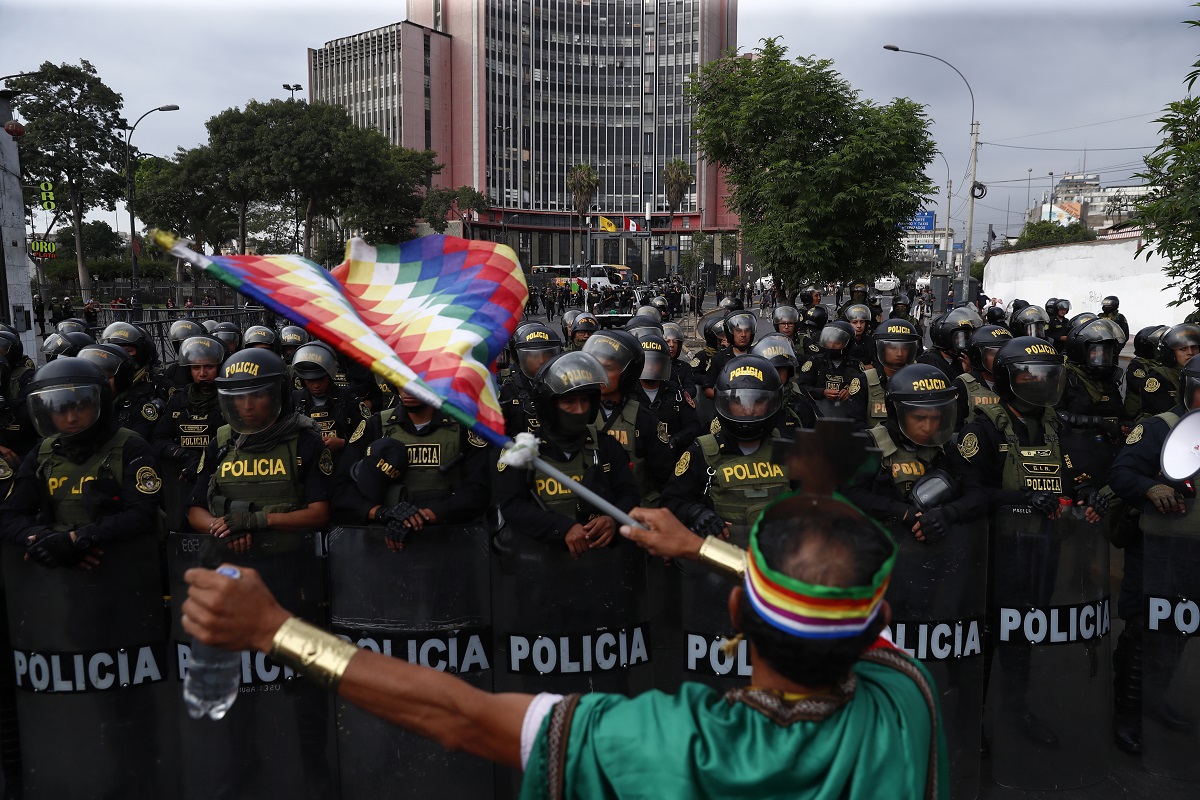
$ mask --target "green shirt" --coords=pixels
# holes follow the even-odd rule
[[[740,689],[722,695],[711,688],[687,682],[674,696],[654,691],[634,697],[598,693],[581,696],[568,724],[563,712],[576,697],[567,698],[543,721],[526,768],[521,793],[523,800],[563,798],[775,798],[791,800],[949,797],[948,761],[933,682],[918,663],[886,644],[867,651],[852,671],[857,683],[849,693],[790,703],[762,690]],[[552,792],[550,775],[561,773],[565,790],[560,796]],[[569,729],[564,748],[559,732]]]

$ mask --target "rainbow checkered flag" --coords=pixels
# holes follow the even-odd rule
[[[504,422],[489,369],[509,339],[521,317],[529,293],[518,261],[510,247],[493,243],[435,235],[392,246],[372,247],[358,238],[347,243],[346,261],[331,273],[299,256],[205,256],[189,249],[182,240],[162,231],[150,232],[156,244],[272,310],[287,317],[340,352],[428,404],[437,407],[497,447],[505,446]]]

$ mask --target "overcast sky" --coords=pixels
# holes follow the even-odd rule
[[[1156,118],[1167,103],[1186,94],[1182,79],[1200,55],[1200,31],[1181,24],[1200,12],[1181,0],[1051,2],[1027,0],[740,0],[738,45],[752,50],[764,36],[778,36],[792,54],[828,58],[863,98],[882,103],[903,95],[927,106],[935,139],[947,160],[956,191],[950,214],[961,240],[965,226],[965,177],[968,164],[971,106],[966,86],[950,68],[929,58],[882,50],[884,43],[937,55],[955,65],[971,83],[981,128],[978,179],[989,186],[987,197],[976,203],[975,243],[989,223],[1018,232],[1029,185],[1034,203],[1047,190],[1050,172],[1099,172],[1104,184],[1131,183],[1145,148],[1158,142]],[[141,123],[133,143],[145,151],[168,157],[178,146],[191,147],[206,141],[205,120],[229,107],[286,96],[282,83],[307,84],[306,48],[403,19],[403,0],[74,0],[0,0],[0,76],[36,68],[40,63],[92,61],[105,83],[123,95],[127,119],[162,104],[177,103],[181,111],[155,114]],[[939,157],[928,173],[941,190],[934,206],[942,226],[947,168]],[[98,216],[115,224],[112,213]]]

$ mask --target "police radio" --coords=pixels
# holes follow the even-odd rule
[[[1194,409],[1183,416],[1164,441],[1161,454],[1161,470],[1168,479],[1185,483],[1189,492],[1194,496],[1193,479],[1200,470],[1200,409]]]

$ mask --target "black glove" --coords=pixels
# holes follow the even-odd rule
[[[255,512],[230,512],[225,515],[224,519],[234,540],[242,538],[246,534],[267,529],[267,511],[257,511]]]
[[[1106,514],[1109,507],[1109,497],[1097,489],[1090,487],[1085,487],[1078,492],[1077,496],[1078,504],[1085,508],[1091,507],[1096,514],[1102,517]]]
[[[714,511],[706,509],[703,513],[699,514],[690,527],[698,535],[704,537],[710,536],[719,537],[724,533],[725,525],[725,521]]]
[[[419,514],[420,509],[416,506],[405,501],[401,501],[395,505],[382,509],[376,516],[376,520],[386,523],[387,529],[386,537],[395,544],[402,545],[412,529],[404,524],[407,520]]]
[[[116,513],[124,509],[121,500],[121,487],[114,477],[108,475],[88,482],[84,485],[83,492],[84,507],[91,519]]]
[[[669,446],[673,452],[678,452],[682,449],[690,445],[692,440],[684,434],[676,434],[670,437]]]
[[[1049,492],[1042,492],[1026,491],[1026,503],[1035,509],[1048,517],[1053,515],[1059,507],[1059,497]]]
[[[189,451],[189,455],[181,460],[183,465],[180,474],[180,479],[185,482],[192,483],[196,481],[201,462],[201,455],[193,451]]]
[[[926,542],[931,543],[938,542],[944,538],[955,521],[954,513],[944,507],[935,507],[921,513],[919,520],[921,532],[925,535]]]
[[[1170,513],[1175,507],[1183,505],[1184,499],[1175,489],[1165,484],[1156,484],[1147,491],[1146,496],[1160,513]]]
[[[66,567],[73,567],[82,561],[87,551],[87,547],[79,547],[71,538],[69,532],[56,532],[48,528],[41,533],[35,535],[35,540],[27,545],[27,552],[32,560],[45,568]]]

